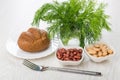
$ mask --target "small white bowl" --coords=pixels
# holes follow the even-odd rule
[[[57,53],[58,49],[55,54],[55,55],[59,63],[63,65],[79,65],[83,60],[84,56],[83,52],[84,54],[84,51],[82,47],[69,46],[65,46],[65,47],[58,48],[61,49],[61,48],[68,49],[74,49],[72,48],[81,49],[82,50],[82,54],[81,52],[82,56],[81,59],[76,61],[70,61],[72,60],[68,61],[70,60],[66,61],[61,60],[57,57]]]
[[[98,42],[96,43],[85,46],[84,49],[85,52],[90,59],[95,62],[100,62],[110,59],[115,55],[115,51],[114,50],[111,46],[104,42]],[[109,48],[113,50],[113,53],[106,56],[98,57],[93,56],[89,53],[88,52],[86,49],[86,48],[95,44],[97,44],[97,43],[102,43],[106,44]]]

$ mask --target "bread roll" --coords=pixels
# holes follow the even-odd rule
[[[48,48],[50,43],[50,39],[49,39],[46,31],[38,29],[39,28],[29,28],[28,31],[24,32],[22,32],[18,39],[18,44],[19,48],[20,48],[25,51],[30,52],[35,52],[42,51]]]

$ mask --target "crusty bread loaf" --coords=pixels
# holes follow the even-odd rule
[[[50,39],[49,39],[46,31],[38,29],[39,28],[29,28],[28,31],[24,32],[23,31],[18,39],[18,44],[19,48],[20,48],[25,51],[30,52],[35,52],[42,51],[48,48],[50,43]]]

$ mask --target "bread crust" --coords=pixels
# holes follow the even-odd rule
[[[49,39],[46,31],[45,30],[41,30],[37,28],[29,28],[26,32],[22,32],[18,39],[18,43],[17,41],[19,48],[20,48],[25,51],[30,52],[35,52],[42,51],[48,48],[50,43],[50,39]]]

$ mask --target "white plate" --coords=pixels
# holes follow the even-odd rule
[[[13,40],[11,38],[7,40],[6,47],[9,53],[16,57],[26,59],[32,59],[41,58],[49,55],[53,53],[54,53],[54,51],[58,48],[59,40],[57,39],[51,40],[51,44],[50,44],[49,48],[41,52],[32,53],[28,52],[26,52],[22,50],[18,47],[17,42]]]

